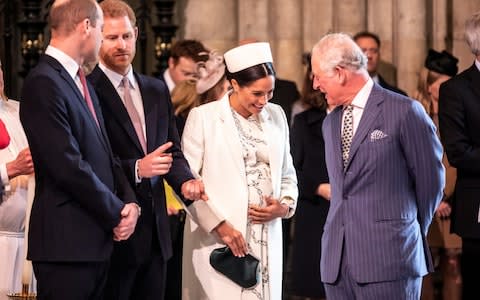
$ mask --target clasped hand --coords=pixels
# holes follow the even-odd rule
[[[248,216],[253,224],[259,224],[266,223],[278,217],[284,217],[288,212],[288,206],[280,203],[278,200],[270,196],[265,196],[264,200],[266,204],[265,206],[253,205],[249,205]]]
[[[119,224],[113,229],[114,237],[114,241],[121,241],[126,240],[133,234],[140,212],[136,203],[127,203],[124,207],[121,212],[121,219]]]
[[[16,159],[6,164],[7,171],[9,178],[13,178],[20,175],[28,175],[33,173],[34,171],[33,161],[31,155],[29,148],[27,147],[20,151],[17,156]]]

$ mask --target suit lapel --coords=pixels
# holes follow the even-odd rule
[[[343,171],[343,165],[342,152],[341,141],[342,119],[342,107],[337,107],[331,114],[331,124],[332,124],[331,128],[332,144],[333,148],[334,162],[336,165],[336,169]]]
[[[240,142],[239,135],[237,128],[234,122],[229,102],[229,92],[221,99],[220,112],[220,121],[222,125],[223,136],[226,144],[225,147],[230,153],[232,157],[232,160],[238,169],[240,173],[245,175],[245,170],[244,159],[242,153],[242,147]]]
[[[134,73],[139,87],[143,103],[144,111],[145,122],[145,126],[147,141],[147,153],[148,153],[154,150],[156,145],[155,143],[158,129],[159,131],[159,126],[158,122],[159,118],[158,113],[158,109],[156,109],[156,105],[159,105],[160,101],[156,98],[163,96],[156,94],[145,92],[148,88],[148,82],[136,73]],[[139,147],[140,145],[139,141],[138,143]],[[132,129],[134,129],[133,126],[132,124]],[[138,141],[138,138],[135,139]]]
[[[49,60],[50,60],[50,64],[56,68],[59,72],[60,77],[62,77],[72,89],[77,96],[77,100],[82,108],[84,114],[89,118],[90,122],[89,122],[96,132],[100,139],[107,152],[109,152],[109,147],[108,147],[106,138],[101,128],[98,127],[94,118],[90,110],[87,105],[86,101],[84,97],[81,93],[77,85],[65,69],[54,59],[47,56],[43,56]],[[88,81],[87,84],[94,107],[100,125],[101,127],[103,123],[103,119],[101,116],[101,112],[98,108],[98,100],[96,97],[95,91],[93,91]]]
[[[469,73],[471,80],[471,87],[474,92],[478,97],[476,98],[480,99],[480,72],[477,68],[475,64],[469,69]]]
[[[139,151],[143,153],[143,150],[141,146],[132,123],[129,116],[127,111],[116,89],[108,78],[97,65],[91,75],[95,84],[96,90],[98,95],[111,111],[113,116],[124,129],[134,145],[138,148]]]
[[[346,170],[348,168],[356,153],[360,145],[367,135],[372,125],[380,111],[380,103],[383,102],[381,95],[382,94],[382,90],[376,83],[373,87],[368,99],[367,103],[364,109],[362,116],[355,134],[353,138],[352,143],[350,148],[349,159]]]
[[[259,115],[260,119],[261,126],[264,132],[264,137],[267,143],[268,149],[270,169],[271,171],[272,183],[280,182],[281,170],[281,163],[283,163],[283,160],[281,156],[284,153],[278,149],[285,149],[281,144],[285,142],[283,137],[279,136],[277,131],[273,122],[270,114],[265,107]],[[278,189],[274,185],[274,190]]]

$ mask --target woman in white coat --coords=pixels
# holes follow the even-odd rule
[[[8,144],[0,150],[0,177],[3,187],[0,198],[0,300],[8,299],[7,294],[22,291],[22,279],[27,283],[32,284],[31,271],[25,274],[29,278],[22,278],[22,272],[24,268],[25,258],[24,236],[27,205],[27,198],[30,178],[33,174],[33,164],[25,135],[19,117],[19,102],[7,98],[4,93],[3,71],[0,63],[0,119],[5,125],[6,130],[10,138]]]
[[[195,203],[189,207],[190,214],[186,221],[184,238],[182,298],[187,300],[248,299],[281,300],[282,287],[282,218],[289,218],[294,214],[298,192],[296,176],[290,155],[288,126],[285,114],[280,106],[269,103],[273,93],[275,77],[269,43],[253,43],[240,46],[226,52],[224,56],[227,69],[227,77],[233,89],[219,100],[193,109],[188,116],[182,140],[183,151],[193,171],[203,178],[209,200],[200,204]],[[244,289],[213,269],[208,262],[211,251],[224,245],[228,246],[237,257],[249,253],[260,259],[259,279],[256,287]]]

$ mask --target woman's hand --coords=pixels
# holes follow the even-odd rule
[[[278,217],[283,217],[287,215],[289,208],[287,205],[282,204],[276,199],[267,195],[264,199],[267,206],[250,205],[249,207],[248,214],[249,218],[253,224],[259,224],[266,223]]]
[[[450,216],[451,212],[451,206],[445,201],[441,201],[438,207],[435,212],[436,216],[443,218],[447,218]]]
[[[248,252],[247,245],[242,233],[235,229],[232,225],[225,221],[222,221],[214,230],[218,235],[223,242],[229,247],[234,255],[238,257],[244,257]]]

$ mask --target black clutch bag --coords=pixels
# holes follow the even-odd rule
[[[253,256],[249,254],[243,257],[235,257],[228,247],[222,247],[220,248],[214,249],[210,255],[210,263],[213,268],[243,288],[251,288],[257,285],[258,281],[258,272],[259,260]]]

